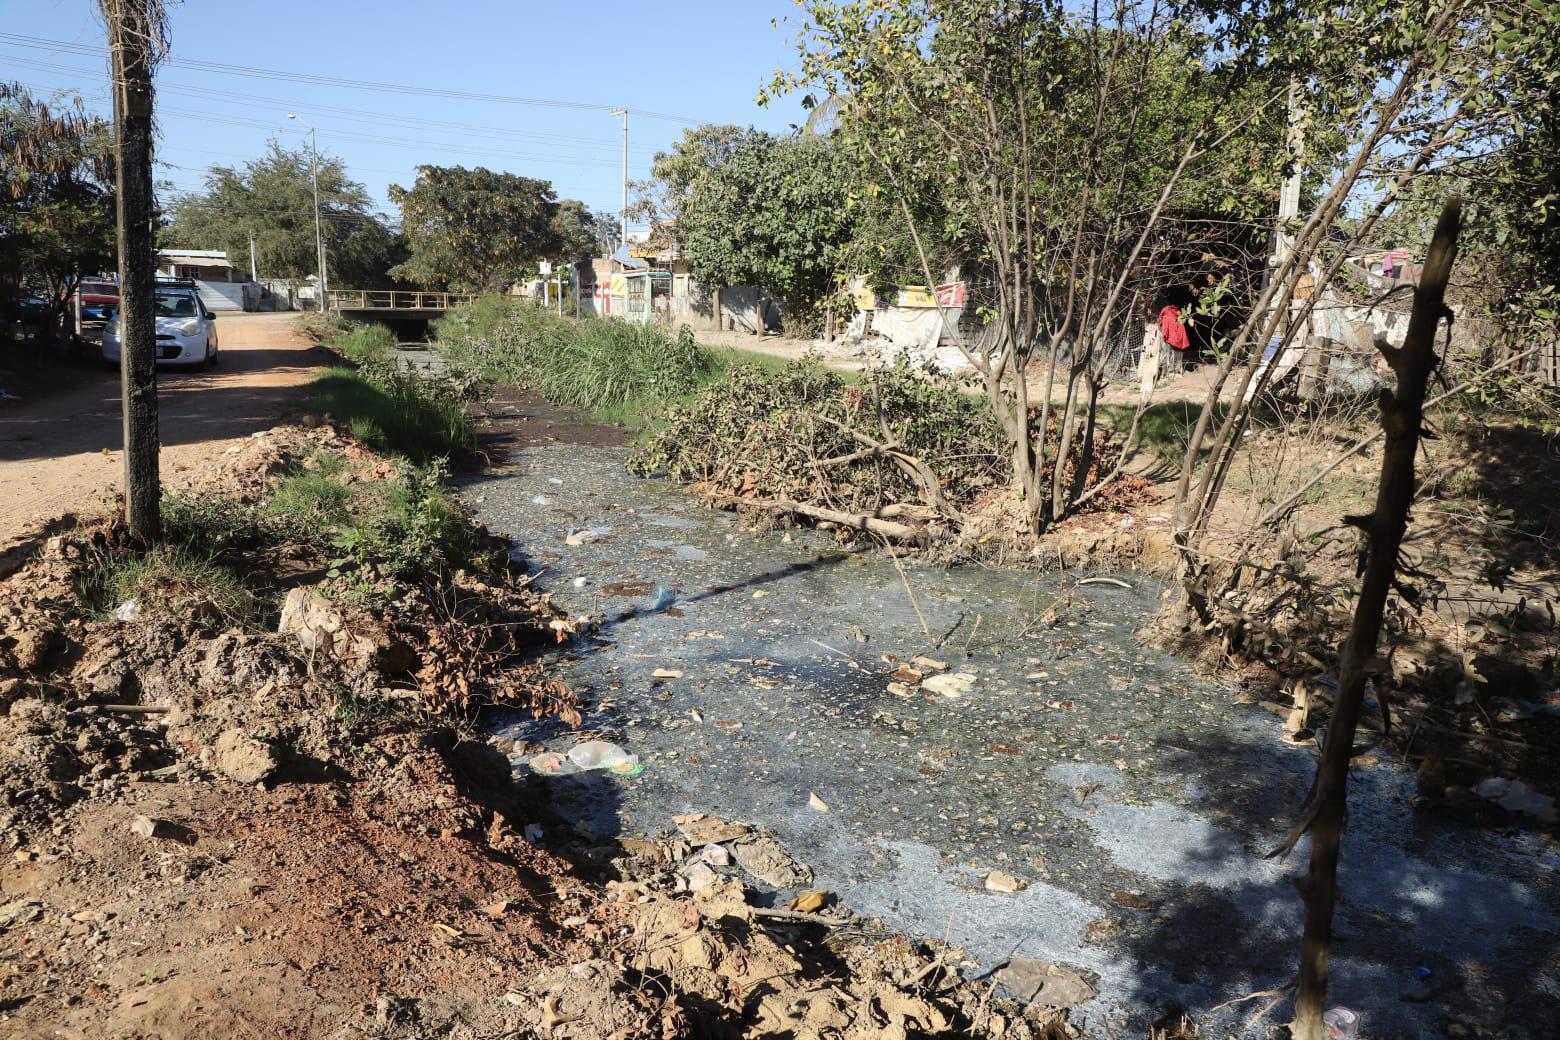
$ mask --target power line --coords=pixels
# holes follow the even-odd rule
[[[401,114],[320,104],[316,102],[264,96],[160,81],[157,87],[159,93],[174,93],[221,103],[244,104],[252,109],[257,101],[276,105],[279,109],[330,113],[399,126],[417,126],[457,136],[467,136],[490,140],[495,134],[518,139],[615,150],[618,146],[615,140],[521,130],[408,116]],[[92,79],[95,71],[7,55],[8,60],[25,67]],[[633,150],[647,153],[656,151],[653,145],[637,145]],[[80,93],[86,88],[68,88]]]
[[[240,66],[170,55],[166,62],[171,65],[219,74],[397,94],[430,96],[461,100],[591,111],[609,113],[617,106],[581,101],[517,97],[321,75],[247,66]],[[0,33],[0,39],[18,46],[48,50],[63,50],[102,56],[103,50],[95,45],[46,39],[18,34]],[[631,112],[637,116],[698,126],[706,121],[678,115],[637,109]]]

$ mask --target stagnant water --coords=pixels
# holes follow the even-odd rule
[[[605,615],[594,637],[562,649],[555,666],[597,700],[586,726],[620,742],[644,762],[643,774],[627,777],[594,772],[541,779],[566,818],[599,836],[661,832],[679,812],[702,811],[769,826],[848,907],[907,932],[950,939],[986,968],[1016,954],[1058,962],[1097,978],[1101,997],[1074,1010],[1089,1035],[1137,1035],[1172,1002],[1192,1010],[1209,1036],[1264,1036],[1274,1020],[1245,1024],[1260,1001],[1211,1012],[1215,1005],[1292,979],[1301,903],[1289,880],[1304,868],[1305,845],[1285,862],[1264,859],[1286,829],[1310,782],[1311,751],[1281,742],[1277,720],[1133,635],[1159,605],[1163,590],[1138,576],[1121,575],[1132,587],[1075,584],[1079,575],[903,564],[903,574],[882,551],[842,552],[821,532],[753,533],[735,516],[709,510],[670,484],[628,476],[619,450],[556,444],[523,452],[518,471],[467,484],[464,497],[543,572],[537,583],[571,611]],[[1512,1036],[1554,1035],[1560,896],[1551,878],[1560,858],[1541,836],[1472,831],[1411,812],[1412,778],[1388,764],[1355,772],[1332,976],[1332,1002],[1363,1012],[1369,1037],[1442,1037],[1450,1014],[1510,1029]],[[924,652],[976,677],[960,698],[890,693],[887,657],[903,659]],[[500,731],[565,752],[579,738],[556,727],[508,719]],[[1030,881],[1015,895],[985,892],[981,878],[996,868]],[[645,610],[659,587],[676,596],[671,609]],[[586,528],[596,539],[570,546],[566,537]]]

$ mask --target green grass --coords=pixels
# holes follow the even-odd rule
[[[78,588],[78,597],[89,616],[104,618],[131,598],[139,603],[142,616],[161,615],[218,621],[226,625],[254,629],[263,627],[264,608],[236,572],[219,562],[215,556],[175,544],[161,544],[144,553],[101,557],[85,573]]]
[[[375,323],[359,323],[353,322],[340,334],[330,340],[330,345],[348,359],[359,364],[387,359],[395,350],[397,341],[393,332],[386,326]]]
[[[688,328],[673,334],[660,325],[641,325],[613,319],[562,317],[508,297],[482,297],[434,324],[439,349],[453,362],[468,369],[489,383],[530,387],[555,403],[588,411],[594,419],[639,430],[653,428],[670,406],[688,401],[706,388],[726,381],[736,367],[756,367],[767,373],[779,373],[789,362],[784,358],[737,348],[698,346]]]
[[[354,491],[339,478],[345,462],[337,456],[322,452],[310,460],[311,466],[293,471],[279,481],[266,502],[268,511],[294,524],[306,527],[339,524],[347,519]]]
[[[396,370],[390,362],[352,369],[334,368],[324,371],[310,386],[314,407],[349,426],[353,433],[374,447],[394,452],[420,463],[470,454],[476,447],[475,430],[461,391],[450,383]]]

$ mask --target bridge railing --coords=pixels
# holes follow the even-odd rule
[[[349,310],[396,310],[405,309],[428,310],[444,310],[475,298],[475,294],[465,293],[409,291],[397,290],[329,290],[328,295],[331,308],[336,311]]]

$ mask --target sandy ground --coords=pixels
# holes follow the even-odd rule
[[[236,440],[272,426],[304,400],[302,388],[327,356],[292,329],[293,314],[226,314],[219,319],[220,360],[212,370],[159,369],[163,471],[165,479],[223,451]],[[33,520],[94,507],[104,489],[119,482],[122,474],[122,434],[118,372],[106,367],[61,394],[0,406],[0,541],[8,539]]]

